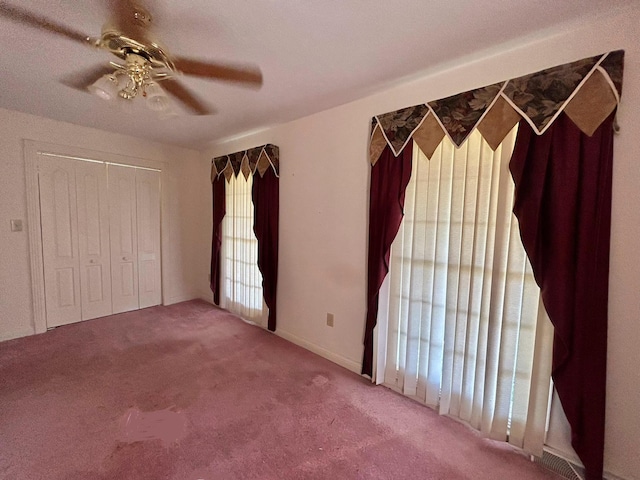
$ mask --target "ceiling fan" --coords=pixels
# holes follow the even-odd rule
[[[148,10],[133,0],[107,0],[111,15],[110,21],[105,24],[99,37],[93,37],[24,9],[0,0],[0,16],[68,39],[91,47],[110,52],[120,59],[75,75],[64,83],[75,88],[87,90],[107,100],[119,98],[127,101],[142,96],[150,108],[161,111],[168,109],[170,103],[165,92],[181,103],[192,113],[199,115],[214,114],[214,110],[183,85],[178,79],[181,74],[257,88],[263,84],[261,70],[255,65],[235,65],[209,62],[181,56],[170,55],[155,39],[151,28],[152,18]]]

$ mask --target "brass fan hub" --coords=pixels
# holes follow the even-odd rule
[[[173,71],[175,68],[168,55],[162,47],[154,42],[137,40],[129,37],[118,30],[111,28],[104,29],[100,38],[96,40],[95,44],[98,48],[105,49],[121,59],[126,61],[128,55],[134,54],[144,58],[150,63],[153,68],[165,68]]]

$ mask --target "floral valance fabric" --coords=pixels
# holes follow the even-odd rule
[[[558,66],[442,99],[380,115],[373,118],[370,145],[370,162],[374,166],[387,144],[397,157],[412,138],[429,159],[446,135],[459,148],[476,127],[492,148],[496,149],[512,128],[524,117],[538,135],[542,135],[563,111],[586,134],[590,136],[618,105],[622,89],[624,50],[619,50]]]
[[[269,168],[272,168],[276,176],[279,176],[279,148],[271,144],[267,144],[262,146],[214,158],[212,161],[211,176],[212,182],[222,174],[229,182],[233,176],[238,176],[241,171],[246,180],[250,175],[258,173],[262,178]]]

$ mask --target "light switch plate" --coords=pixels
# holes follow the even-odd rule
[[[332,327],[334,326],[334,314],[330,313],[327,313],[327,315],[326,322],[327,326]]]
[[[11,225],[11,231],[14,232],[19,232],[23,230],[23,223],[21,219],[14,219],[10,221]]]

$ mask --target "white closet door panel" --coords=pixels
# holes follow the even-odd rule
[[[139,309],[138,282],[138,254],[136,198],[136,170],[128,167],[109,165],[108,170],[109,219],[110,227],[111,261],[112,294],[113,313],[118,313]]]
[[[80,162],[76,163],[76,181],[78,213],[78,234],[82,304],[82,319],[85,320],[110,315],[112,311],[111,276],[109,234],[109,214],[106,165],[101,163]]]
[[[139,291],[140,308],[161,304],[161,266],[160,243],[160,172],[147,170],[136,170],[137,213],[138,217],[137,227],[138,251]]]
[[[45,287],[45,302],[48,328],[80,321],[81,319],[80,269],[77,239],[77,210],[75,162],[64,159],[49,158],[38,161],[39,177]]]

